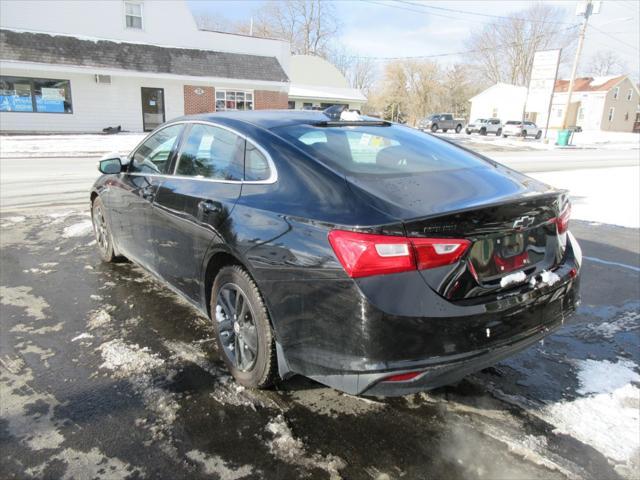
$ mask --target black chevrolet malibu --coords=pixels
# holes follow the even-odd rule
[[[146,269],[212,319],[221,355],[238,382],[249,387],[265,387],[298,373],[351,394],[400,395],[441,386],[492,364],[540,340],[562,324],[577,306],[581,252],[568,227],[570,208],[566,194],[479,155],[420,131],[355,114],[338,116],[312,111],[259,111],[222,113],[185,117],[166,123],[150,134],[126,157],[108,156],[100,162],[101,176],[90,191],[94,226],[101,257],[107,262],[124,256]]]

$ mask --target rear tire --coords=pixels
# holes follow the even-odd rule
[[[509,136],[505,134],[502,135],[503,138],[507,138]]]
[[[482,128],[479,133],[481,134],[479,135],[483,135],[483,136],[487,134],[487,132],[486,128]]]
[[[459,134],[462,129],[462,125],[457,125],[455,129],[455,133],[458,134]]]
[[[524,130],[522,132],[522,137],[525,138],[527,137],[527,132],[528,131]]]
[[[256,284],[246,271],[239,265],[222,267],[214,281],[211,296],[211,314],[215,330],[219,351],[229,370],[238,383],[246,387],[264,389],[274,384],[277,378],[277,364],[274,338],[265,304]]]
[[[114,262],[118,259],[113,246],[113,238],[105,214],[105,208],[101,199],[98,195],[94,200],[92,206],[92,221],[94,233],[99,252],[101,257],[104,262]]]
[[[432,133],[436,133],[438,129],[438,126],[435,124],[431,126],[431,131]]]
[[[496,132],[496,137],[500,136],[502,134],[502,130],[500,127]]]
[[[472,132],[471,131],[467,129],[466,132],[467,135],[471,135]]]
[[[540,139],[542,135],[541,132],[542,131],[538,131],[535,136],[535,139],[538,140]]]

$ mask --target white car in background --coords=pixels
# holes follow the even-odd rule
[[[466,133],[469,134],[476,132],[482,135],[486,135],[489,133],[497,135],[495,136],[500,136],[502,132],[502,124],[500,120],[493,118],[487,119],[477,119],[473,122],[467,125],[465,129]]]
[[[504,125],[502,133],[503,137],[514,136],[520,136],[524,137],[531,136],[536,139],[540,139],[543,131],[539,128],[532,122],[524,121],[526,122],[518,121],[507,121]]]

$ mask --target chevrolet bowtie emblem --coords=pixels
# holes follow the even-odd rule
[[[524,216],[519,218],[513,223],[513,229],[518,230],[522,230],[531,226],[534,222],[534,217],[528,216]]]

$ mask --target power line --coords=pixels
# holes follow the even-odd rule
[[[533,23],[555,24],[562,25],[572,25],[572,22],[562,22],[547,20],[530,19],[515,17],[495,15],[473,12],[466,10],[454,9],[423,4],[418,4],[405,0],[393,0],[397,2],[410,5],[417,7],[436,10],[483,17],[489,18],[502,19],[516,20],[524,22]],[[459,19],[459,17],[449,17],[452,18]]]
[[[506,48],[513,46],[518,46],[525,45],[527,42],[510,42],[500,45],[476,49],[427,55],[409,56],[380,57],[362,56],[354,56],[354,58],[365,59],[379,61],[408,60],[412,60],[436,58],[451,56],[456,56],[474,53],[479,53],[492,50]],[[536,40],[545,36],[551,35],[577,28],[580,25],[573,25],[569,27],[549,32],[535,36],[532,40]]]
[[[637,51],[640,50],[638,46],[634,46],[625,42],[605,31],[600,29],[593,25],[589,25],[598,32],[630,48]]]
[[[466,22],[477,23],[476,21],[448,15],[429,12],[423,10],[406,7],[402,5],[396,5],[373,0],[364,0],[365,2],[377,5],[386,7],[399,9],[427,15],[432,15],[440,17],[445,18],[464,21]]]

